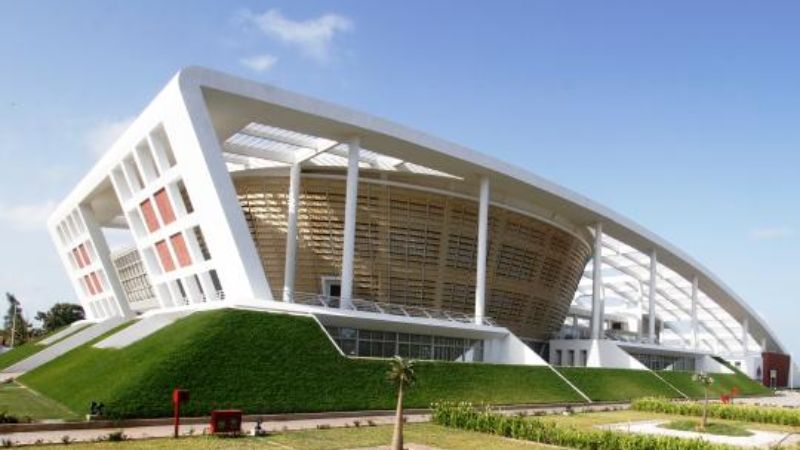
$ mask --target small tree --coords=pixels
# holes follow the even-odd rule
[[[41,311],[37,312],[35,319],[42,322],[42,327],[45,332],[51,332],[55,330],[68,325],[74,322],[85,318],[84,311],[80,305],[67,303],[56,303],[46,312]]]
[[[4,319],[4,326],[8,340],[7,345],[12,346],[17,346],[26,342],[30,336],[30,331],[31,325],[24,320],[22,308],[19,302],[14,295],[10,293],[5,293],[9,304],[8,311]]]
[[[694,375],[692,380],[702,385],[704,389],[704,400],[703,413],[701,427],[702,430],[705,430],[707,425],[707,414],[709,397],[708,395],[709,387],[714,383],[714,379],[706,373],[702,372]]]
[[[403,450],[403,402],[404,388],[412,386],[416,380],[413,361],[407,360],[399,356],[395,356],[391,361],[390,369],[387,373],[387,379],[397,387],[397,401],[395,423],[392,446],[392,450]]]

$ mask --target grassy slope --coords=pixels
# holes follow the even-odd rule
[[[384,360],[349,359],[339,355],[317,324],[307,318],[232,310],[196,313],[123,349],[99,349],[86,345],[23,376],[22,382],[78,411],[83,411],[92,400],[105,402],[109,414],[118,417],[163,417],[171,414],[170,393],[175,386],[191,390],[191,400],[184,409],[186,415],[204,415],[214,408],[238,408],[253,413],[370,409],[390,409],[394,407],[394,391],[384,378],[388,365]],[[578,395],[547,368],[497,365],[422,362],[417,365],[418,383],[406,396],[406,407],[425,407],[437,400],[464,400],[497,404],[581,401]]]
[[[711,374],[715,381],[711,386],[709,390],[710,397],[717,397],[723,394],[729,394],[735,385],[738,389],[740,395],[771,395],[770,390],[740,373],[733,374]],[[692,380],[693,373],[689,372],[675,371],[660,371],[659,374],[666,380],[677,388],[691,397],[700,398],[704,396],[704,391],[702,386]]]
[[[76,414],[69,410],[65,407],[16,383],[0,384],[0,411],[7,413],[21,419],[28,417],[36,421],[44,419],[61,419],[70,420],[79,418]]]
[[[677,392],[649,371],[623,369],[562,367],[558,369],[561,373],[594,401],[626,401],[633,398],[646,396],[667,397],[679,397]]]
[[[34,341],[29,342],[14,348],[0,355],[0,370],[7,368],[20,361],[49,347],[45,345],[39,345],[36,343],[56,333],[60,332],[63,328],[61,328],[40,337]],[[87,327],[82,325],[60,339],[50,344],[52,345],[63,340],[79,331],[80,331]]]

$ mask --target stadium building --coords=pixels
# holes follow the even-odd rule
[[[788,352],[765,321],[709,270],[651,232],[599,204],[511,164],[397,124],[302,95],[201,68],[187,68],[175,76],[56,209],[48,224],[59,254],[88,317],[93,321],[181,316],[196,310],[229,307],[314,316],[343,353],[352,356],[406,356],[410,358],[519,364],[726,372],[720,356],[769,386],[786,386],[793,375]],[[128,247],[110,249],[109,236],[127,235]]]

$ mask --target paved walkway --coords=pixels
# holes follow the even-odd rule
[[[173,427],[164,425],[155,426],[112,428],[76,430],[37,431],[12,433],[0,435],[1,439],[13,441],[17,445],[40,443],[61,443],[63,437],[68,436],[72,442],[79,442],[91,441],[107,437],[112,432],[121,431],[130,439],[140,439],[164,437],[171,437],[173,433]],[[354,421],[359,421],[361,426],[369,426],[370,422],[375,425],[388,425],[393,423],[393,416],[363,416],[365,417],[351,418],[312,419],[263,422],[261,426],[269,432],[310,429],[315,429],[319,426],[335,428],[349,426],[354,426]],[[207,427],[206,425],[183,425],[180,430],[181,435],[201,435]],[[411,415],[406,417],[408,423],[426,422],[430,420],[430,415]],[[255,426],[255,422],[244,422],[242,429],[247,432],[251,431]]]
[[[749,430],[754,434],[750,436],[726,436],[716,435],[687,431],[673,430],[659,427],[659,425],[668,422],[664,420],[657,420],[653,421],[647,421],[609,425],[598,427],[601,428],[636,433],[655,435],[672,436],[691,439],[701,439],[710,442],[750,448],[754,447],[767,448],[779,443],[787,437],[787,433],[773,432],[754,430]],[[797,436],[791,436],[783,444],[791,444],[797,442]]]
[[[800,391],[778,391],[774,397],[757,397],[735,398],[734,403],[740,403],[753,404],[765,406],[771,406],[795,408],[800,408]]]

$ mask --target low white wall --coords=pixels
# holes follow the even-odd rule
[[[562,355],[561,366],[570,365],[567,361],[570,349],[575,352],[575,361],[571,365],[576,366],[616,368],[620,368],[640,370],[649,370],[642,363],[620,348],[615,341],[607,340],[552,340],[550,343],[550,362],[556,364],[556,352],[561,349]],[[582,350],[587,351],[586,361],[582,361]]]
[[[484,340],[484,362],[500,364],[513,364],[539,366],[547,366],[547,362],[543,359],[522,341],[510,332],[506,336]]]

